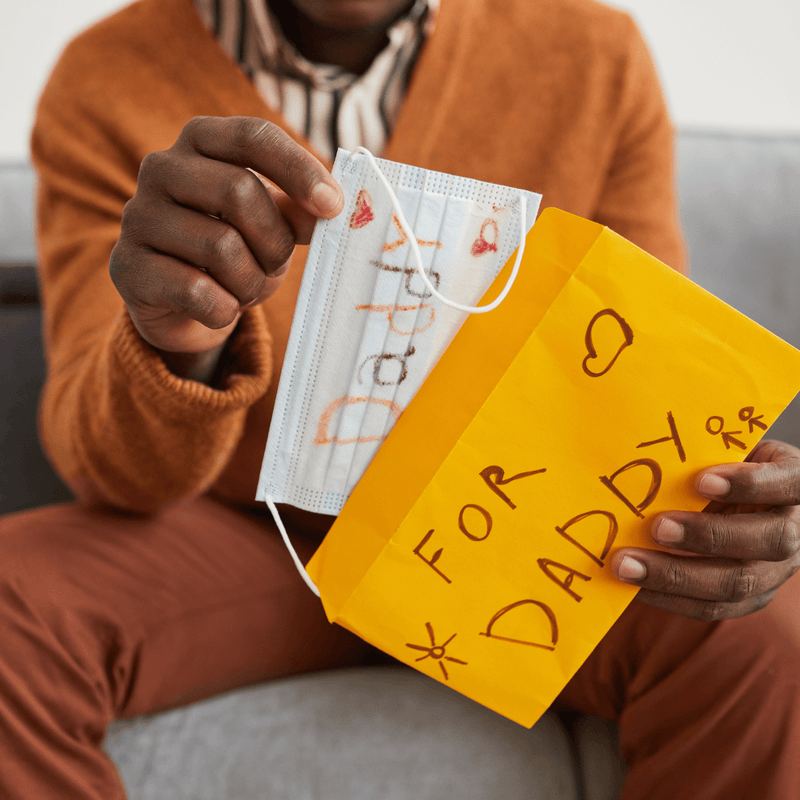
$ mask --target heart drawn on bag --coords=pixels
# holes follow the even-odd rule
[[[349,226],[352,230],[364,227],[375,218],[372,199],[366,188],[359,191],[356,200],[355,209],[351,215],[349,222]]]
[[[585,345],[587,354],[582,363],[583,371],[589,376],[595,378],[606,374],[616,362],[622,352],[633,343],[634,335],[630,325],[613,308],[607,308],[598,312],[592,318],[585,333]],[[622,339],[613,355],[609,356],[607,352],[603,355],[599,355],[594,328],[597,322],[604,317],[610,317],[616,324],[612,330],[618,329],[622,335]]]
[[[475,257],[481,256],[487,252],[497,252],[497,241],[499,237],[499,229],[496,221],[491,218],[487,218],[482,225],[478,237],[473,243],[471,247],[471,254]],[[494,232],[493,241],[488,241],[485,237],[485,231],[490,225]]]

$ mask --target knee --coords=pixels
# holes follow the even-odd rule
[[[0,621],[6,638],[0,659],[7,663],[16,646],[9,643],[8,637],[19,643],[19,649],[59,650],[74,660],[83,660],[89,645],[92,629],[102,617],[102,598],[98,596],[96,570],[92,567],[98,555],[92,551],[84,520],[67,506],[55,506],[11,515],[0,519]]]
[[[79,518],[57,508],[31,511],[0,518],[0,627],[3,643],[0,653],[0,696],[8,701],[0,704],[0,727],[35,728],[37,732],[62,740],[64,731],[79,732],[82,738],[99,741],[125,691],[125,673],[119,667],[120,638],[104,599],[94,591],[90,549],[81,546],[81,537],[75,535]]]
[[[65,578],[64,561],[69,559],[70,538],[64,535],[63,525],[49,508],[19,513],[0,518],[0,610],[4,617],[20,602],[29,607],[40,607],[49,603],[59,608],[65,606],[67,598],[61,584]]]

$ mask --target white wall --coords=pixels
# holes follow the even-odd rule
[[[654,53],[674,116],[679,125],[698,127],[732,127],[748,131],[783,131],[800,132],[800,50],[797,43],[800,32],[800,4],[795,0],[643,0],[614,0],[614,4],[628,9],[637,18]]]
[[[122,0],[14,0],[2,0],[2,23],[0,27],[0,115],[0,160],[20,160],[27,158],[28,138],[37,98],[60,51],[75,34],[97,20],[126,4]]]
[[[615,0],[615,4],[633,11],[654,51],[677,123],[686,127],[733,127],[744,130],[800,132],[800,51],[796,40],[800,27],[800,3],[796,0],[676,0]],[[8,0],[3,11],[3,23],[0,27],[0,113],[0,160],[17,160],[26,158],[28,136],[36,98],[61,48],[71,36],[92,22],[124,4],[119,0]]]

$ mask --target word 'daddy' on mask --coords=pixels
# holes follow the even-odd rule
[[[345,208],[335,219],[318,221],[311,243],[290,335],[256,498],[329,515],[338,514],[381,444],[469,313],[495,307],[473,308],[523,239],[536,216],[541,195],[372,158],[367,151],[352,154],[340,149],[332,171],[345,196]]]

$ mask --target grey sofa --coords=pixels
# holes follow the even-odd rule
[[[615,752],[615,727],[598,719],[561,717],[549,712],[532,731],[524,730],[410,670],[386,667],[313,674],[251,687],[183,709],[112,724],[105,746],[120,770],[132,800],[253,800],[264,798],[347,800],[425,798],[529,798],[608,800],[618,798],[624,768]],[[792,343],[800,344],[800,138],[685,131],[679,136],[678,157],[682,218],[696,281]],[[33,179],[28,165],[0,165],[0,475],[0,513],[70,498],[42,456],[35,439],[35,401],[43,376],[32,223]],[[800,402],[794,402],[769,434],[800,445]]]

